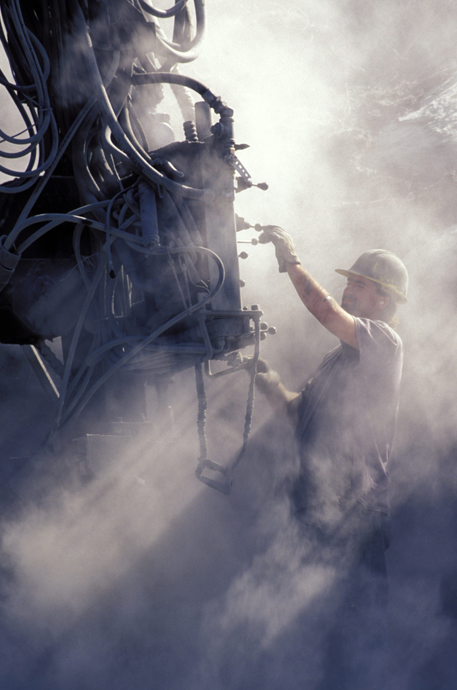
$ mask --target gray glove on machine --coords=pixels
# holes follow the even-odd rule
[[[280,376],[276,371],[272,370],[266,361],[260,358],[257,363],[257,372],[255,380],[256,387],[262,394],[266,395],[269,393],[273,393],[281,382]]]
[[[263,226],[263,231],[259,238],[259,243],[265,243],[272,242],[275,247],[275,252],[279,267],[279,272],[283,273],[286,272],[286,263],[297,264],[301,263],[296,253],[292,237],[284,230],[278,226],[271,225]]]

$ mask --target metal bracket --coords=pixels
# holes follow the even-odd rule
[[[231,154],[226,157],[226,162],[234,168],[240,175],[244,180],[249,181],[251,180],[251,176],[247,170],[235,154]]]

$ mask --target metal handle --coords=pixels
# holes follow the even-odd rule
[[[223,493],[226,495],[230,495],[232,486],[231,471],[231,467],[224,467],[208,459],[200,459],[197,467],[195,471],[196,476],[202,483]],[[225,480],[224,482],[209,478],[203,475],[203,471],[207,468],[213,471],[219,472],[224,476]]]

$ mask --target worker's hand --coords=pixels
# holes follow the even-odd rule
[[[300,260],[295,252],[294,244],[291,236],[284,230],[278,226],[270,225],[263,227],[263,231],[259,237],[259,242],[262,243],[272,242],[275,247],[275,252],[279,267],[279,272],[286,272],[286,263],[299,264]]]
[[[255,382],[257,388],[262,394],[267,395],[277,388],[281,381],[278,373],[270,368],[267,362],[260,358],[257,362],[257,372]]]

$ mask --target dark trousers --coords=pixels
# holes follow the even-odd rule
[[[357,507],[330,528],[314,525],[306,520],[306,515],[297,515],[304,537],[310,541],[309,558],[316,563],[322,563],[335,569],[334,585],[327,599],[331,612],[327,609],[323,618],[326,628],[322,640],[322,672],[321,679],[317,686],[318,690],[386,690],[388,683],[387,625],[388,582],[385,555],[385,551],[389,544],[389,519],[386,515]]]

